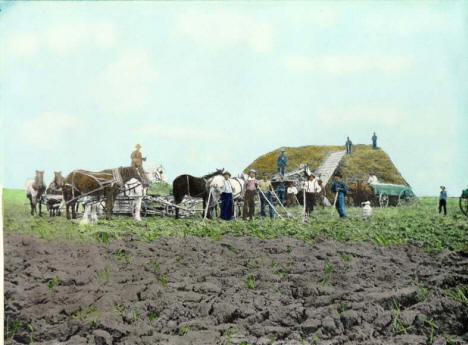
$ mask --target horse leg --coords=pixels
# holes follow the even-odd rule
[[[39,216],[42,217],[42,197],[40,197],[38,201],[39,203]]]
[[[30,201],[31,212],[30,210],[31,215],[35,214],[34,213],[33,211],[34,207],[33,209],[33,204],[31,195],[29,195],[27,196]]]
[[[72,215],[72,219],[76,219],[77,218],[77,214],[76,210],[77,212],[75,205],[76,207],[76,201],[73,201],[71,204]]]

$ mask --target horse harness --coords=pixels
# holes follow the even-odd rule
[[[63,184],[72,188],[72,199],[67,201],[66,204],[68,204],[77,199],[91,194],[104,189],[109,186],[112,187],[116,184],[120,189],[123,185],[123,180],[120,172],[120,168],[114,168],[111,173],[106,173],[100,172],[99,175],[105,175],[113,177],[109,179],[97,177],[84,170],[76,170],[72,171],[72,180],[71,184],[67,183]],[[75,192],[81,192],[74,184],[74,177],[77,172],[88,177],[94,180],[99,186],[98,188],[93,190],[90,192],[76,196],[75,197]]]

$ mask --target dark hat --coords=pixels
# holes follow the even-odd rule
[[[226,171],[223,173],[223,176],[228,175],[231,177],[232,176],[230,172]]]
[[[256,174],[257,174],[257,171],[255,169],[251,169],[247,172],[250,174],[252,172]]]
[[[339,172],[335,172],[334,176],[337,177],[338,177],[342,178],[342,174]]]

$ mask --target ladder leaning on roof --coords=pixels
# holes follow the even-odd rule
[[[342,159],[345,155],[346,151],[342,149],[342,151],[329,152],[325,157],[321,164],[315,171],[315,175],[321,179],[324,186],[326,185],[333,174],[338,167]]]

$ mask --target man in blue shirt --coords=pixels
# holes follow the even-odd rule
[[[439,215],[441,212],[443,207],[444,211],[444,216],[448,215],[447,214],[446,204],[447,198],[447,193],[445,190],[445,186],[440,186],[441,190],[439,198]]]
[[[347,193],[348,189],[346,185],[342,180],[342,175],[338,172],[334,174],[335,180],[331,185],[331,192],[333,193],[337,193],[335,206],[339,214],[340,218],[344,218],[346,217],[345,208],[345,202],[344,198]]]
[[[377,149],[377,137],[375,131],[372,137],[372,145],[373,149]]]
[[[277,171],[280,172],[284,176],[285,167],[287,163],[288,158],[287,157],[285,154],[285,149],[282,149],[280,154],[277,159]]]
[[[348,136],[347,139],[347,140],[345,144],[346,150],[346,154],[351,155],[352,153],[352,143],[349,138]]]
[[[276,188],[276,193],[282,205],[283,204],[284,206],[285,198],[285,186],[283,181],[280,181]]]

